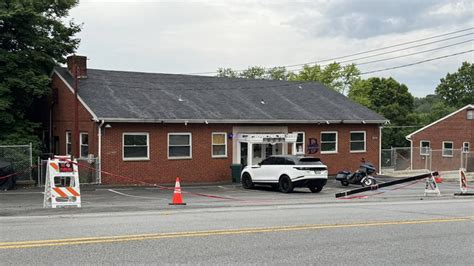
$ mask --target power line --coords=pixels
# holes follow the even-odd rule
[[[342,61],[338,62],[336,62],[341,64],[351,62],[358,60],[370,58],[401,51],[422,46],[440,42],[470,35],[473,35],[474,33],[471,33],[463,35],[454,37],[436,41],[424,44],[417,45],[404,48],[386,52],[380,53],[373,55],[357,58],[350,60]],[[397,56],[389,58],[382,59],[361,63],[353,63],[356,65],[362,65],[390,60],[409,56],[423,53],[432,51],[439,50],[457,45],[462,44],[473,41],[473,39],[469,39],[469,40],[461,42],[456,43],[449,45],[435,48],[404,55]],[[298,68],[290,71],[300,71],[304,69],[305,68]],[[319,66],[325,66],[330,64],[322,64]]]
[[[415,40],[397,44],[389,46],[383,47],[365,51],[347,55],[342,56],[338,57],[325,59],[306,63],[302,64],[288,65],[285,67],[299,66],[307,64],[313,64],[328,61],[332,61],[345,58],[363,54],[387,49],[405,45],[423,41],[432,39],[445,36],[467,31],[474,29],[474,27],[456,31],[442,34],[429,37]]]
[[[364,72],[359,75],[362,75],[374,73],[390,70],[397,69],[401,68],[415,65],[423,63],[437,60],[450,57],[467,53],[472,52],[474,51],[474,49],[470,49],[472,50],[469,50],[457,53],[447,55],[429,59],[416,62],[408,64],[392,67],[381,69],[370,71]]]
[[[421,51],[403,55],[387,58],[376,60],[360,63],[355,63],[357,66],[369,64],[374,63],[391,60],[409,56],[420,54],[433,51],[439,50],[455,46],[462,44],[467,43],[474,41],[474,39],[472,39],[465,41],[456,43],[449,45],[435,48]]]
[[[374,49],[356,53],[337,57],[320,60],[311,62],[295,64],[291,65],[285,65],[282,67],[291,68],[289,67],[301,66],[311,64],[315,64],[323,62],[332,61],[336,60],[355,56],[369,53],[388,49],[405,45],[419,42],[437,38],[471,30],[474,29],[474,27],[464,29],[460,30],[446,33],[432,36],[402,43]],[[218,71],[210,71],[208,72],[200,72],[190,73],[187,75],[195,75],[214,74]],[[241,72],[244,70],[235,70],[235,72]],[[263,68],[266,69],[271,69],[269,68]],[[465,35],[470,35],[469,33]],[[460,36],[465,36],[464,34]],[[441,39],[437,41],[442,41]],[[436,42],[431,42],[434,43]]]
[[[470,33],[462,35],[453,37],[452,37],[436,41],[417,45],[394,50],[367,56],[357,58],[349,60],[341,61],[337,62],[341,64],[356,61],[354,60],[358,60],[365,59],[375,57],[382,55],[388,54],[401,51],[419,47],[423,46],[437,43],[454,39],[464,37],[470,35],[474,35],[474,33]]]

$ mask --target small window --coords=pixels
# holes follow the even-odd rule
[[[223,158],[227,157],[227,133],[212,133],[212,157],[215,158]]]
[[[64,154],[69,155],[71,155],[72,148],[72,144],[71,139],[72,141],[72,135],[71,131],[66,131],[66,153]]]
[[[474,110],[467,110],[467,119],[470,120],[474,120]]]
[[[187,159],[192,158],[191,133],[169,133],[168,136],[168,158],[171,159]]]
[[[88,157],[89,153],[89,150],[88,133],[80,133],[80,156],[81,158],[85,158]]]
[[[470,149],[470,143],[468,142],[463,142],[462,152],[463,151],[465,153],[469,153]]]
[[[365,131],[351,131],[350,134],[350,151],[353,152],[365,152],[366,150],[366,136]]]
[[[322,154],[327,153],[337,153],[338,149],[337,140],[338,139],[337,132],[321,132],[321,152]]]
[[[297,132],[297,138],[296,142],[294,146],[295,150],[295,154],[300,155],[304,155],[305,153],[305,133],[303,132]]]
[[[420,142],[420,155],[429,155],[430,151],[430,142],[428,141],[423,140],[421,141]]]
[[[453,157],[453,142],[451,141],[444,141],[443,143],[442,156],[445,157]]]
[[[123,160],[145,160],[149,159],[149,137],[148,133],[123,133]]]

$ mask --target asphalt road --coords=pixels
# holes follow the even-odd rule
[[[419,184],[362,199],[338,200],[334,198],[334,193],[345,189],[331,183],[321,194],[315,194],[300,190],[291,194],[284,194],[266,189],[245,190],[232,186],[219,186],[187,188],[185,196],[188,206],[167,206],[171,193],[167,191],[139,188],[104,188],[99,190],[83,192],[84,204],[82,209],[43,210],[34,205],[41,194],[36,191],[19,191],[0,194],[0,254],[3,265],[46,264],[277,264],[398,264],[471,265],[474,260],[474,200],[467,198],[456,198],[446,192],[450,189],[455,190],[455,184],[445,184],[442,190],[444,197],[423,197],[423,186]],[[204,195],[221,197],[213,198]]]

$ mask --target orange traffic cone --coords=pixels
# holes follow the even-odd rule
[[[179,177],[177,177],[174,191],[173,196],[172,203],[169,203],[169,205],[185,205],[187,204],[183,202],[181,192],[180,181]]]

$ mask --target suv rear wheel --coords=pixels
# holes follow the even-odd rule
[[[323,188],[322,186],[318,186],[313,184],[309,184],[308,187],[309,188],[311,192],[315,193],[319,193]]]
[[[242,187],[246,189],[250,189],[254,187],[254,186],[253,182],[249,173],[244,173],[242,176]]]
[[[293,184],[291,180],[287,175],[284,175],[280,177],[279,182],[279,188],[281,192],[285,193],[289,193],[293,191]]]

